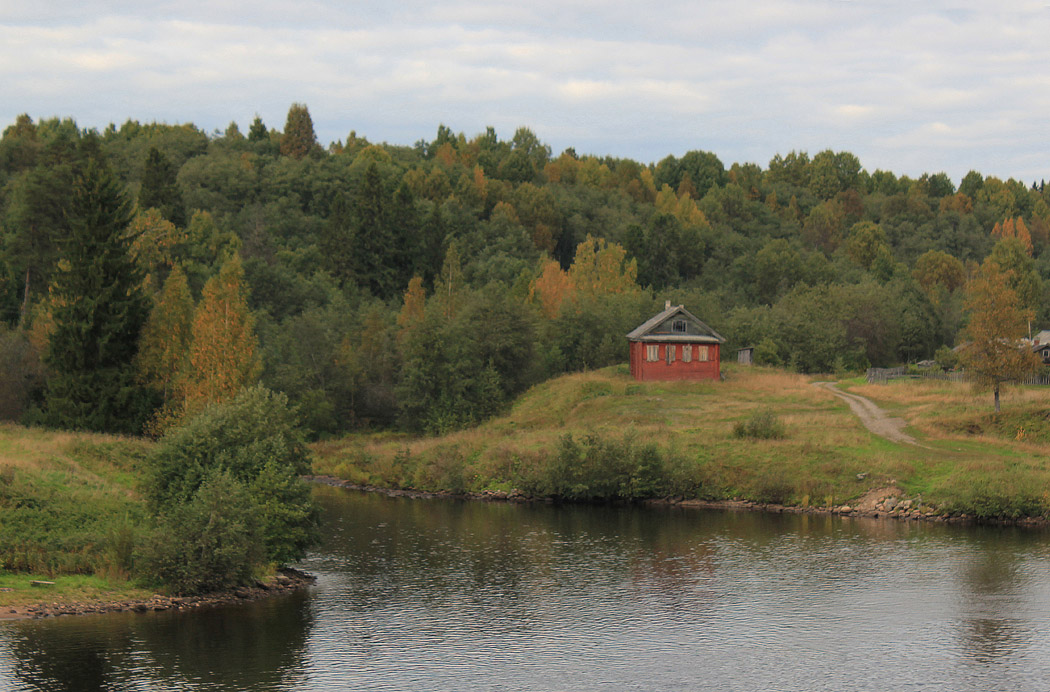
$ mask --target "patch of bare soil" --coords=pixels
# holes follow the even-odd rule
[[[850,408],[868,430],[873,433],[891,441],[903,444],[918,445],[916,439],[902,431],[906,424],[903,419],[889,416],[871,400],[861,396],[839,390],[833,382],[818,382],[813,385],[823,388],[846,401]]]

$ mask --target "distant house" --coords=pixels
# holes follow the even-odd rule
[[[1045,342],[1041,344],[1036,344],[1032,346],[1032,351],[1039,355],[1044,365],[1050,364],[1050,342]]]
[[[1050,330],[1042,330],[1032,337],[1031,344],[1032,351],[1039,355],[1044,364],[1050,364]]]
[[[691,380],[718,379],[720,375],[720,345],[726,340],[682,306],[672,306],[668,302],[664,311],[656,315],[629,333],[627,337],[630,343],[630,368],[632,376],[638,380]]]

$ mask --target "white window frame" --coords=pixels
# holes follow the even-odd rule
[[[645,357],[646,361],[650,362],[654,362],[659,360],[659,344],[645,344],[646,352]]]
[[[675,362],[677,354],[677,346],[674,344],[667,344],[665,347],[666,351],[665,352],[667,365],[671,365]]]
[[[692,350],[693,348],[691,344],[686,344],[682,346],[683,350],[682,357],[683,362],[688,363],[692,361]]]
[[[697,360],[701,362],[706,362],[710,360],[709,347],[705,345],[700,345],[698,348]]]

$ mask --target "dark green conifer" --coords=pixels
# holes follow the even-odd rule
[[[305,104],[293,103],[289,110],[285,127],[281,140],[280,153],[285,156],[289,156],[296,159],[301,159],[320,148],[317,142],[311,117]]]
[[[250,127],[248,137],[249,142],[257,143],[267,141],[269,137],[269,133],[260,116],[256,115]]]
[[[141,289],[142,276],[128,253],[132,239],[126,234],[132,212],[121,184],[95,152],[75,177],[69,214],[69,235],[51,287],[53,328],[46,359],[51,371],[44,408],[45,422],[56,427],[127,433],[138,433],[150,407],[147,394],[135,383],[134,361],[140,332],[148,313],[148,302]]]
[[[143,210],[155,207],[164,218],[179,227],[184,227],[186,218],[180,194],[176,181],[176,170],[170,162],[157,148],[151,147],[148,153],[143,172],[138,206]]]

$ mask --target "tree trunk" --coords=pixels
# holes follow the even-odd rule
[[[1000,413],[1000,386],[997,381],[994,386],[994,395],[995,413],[998,414]]]
[[[27,318],[29,301],[30,281],[30,270],[27,266],[24,285],[23,302],[20,317],[20,327],[25,327]]]

